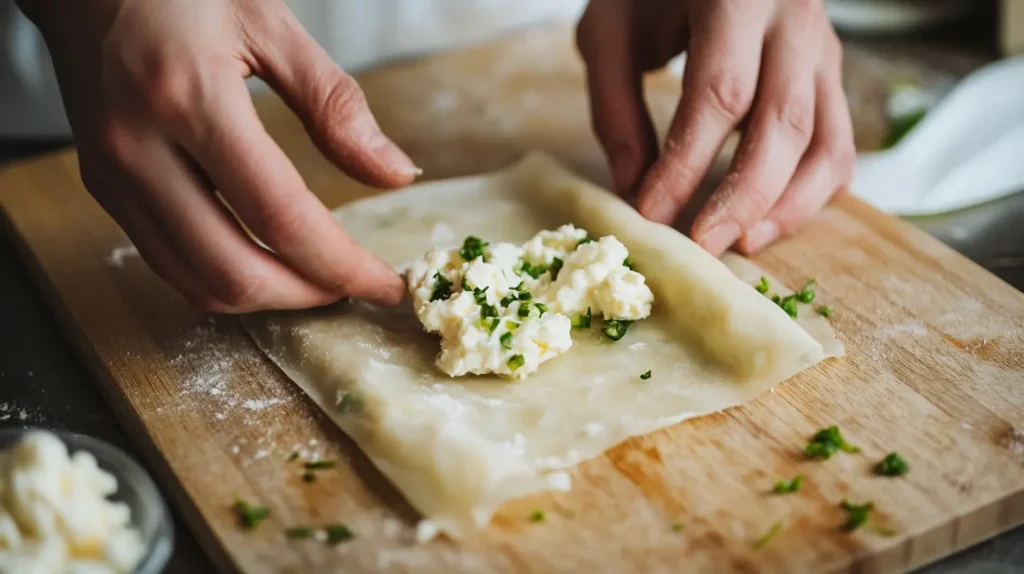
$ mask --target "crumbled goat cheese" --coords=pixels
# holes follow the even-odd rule
[[[117,490],[116,478],[97,467],[97,460],[90,453],[79,451],[70,456],[66,447],[54,434],[43,432],[28,433],[16,446],[0,454],[0,572],[72,572],[121,573],[131,572],[143,556],[145,549],[139,532],[131,527],[129,509],[125,504],[108,500]]]
[[[649,317],[654,298],[642,275],[624,266],[629,250],[612,235],[580,244],[588,235],[586,231],[570,224],[553,231],[542,231],[520,247],[510,243],[486,244],[476,238],[468,238],[462,249],[432,249],[408,268],[407,280],[416,313],[427,331],[441,335],[441,349],[436,366],[451,376],[494,373],[522,379],[537,370],[542,363],[564,353],[572,346],[570,318],[590,312],[605,319],[633,321]],[[473,258],[468,261],[463,255],[469,253]]]

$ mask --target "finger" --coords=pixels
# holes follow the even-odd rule
[[[302,27],[289,11],[264,26],[265,37],[249,46],[256,57],[259,74],[278,91],[300,118],[321,152],[350,175],[369,185],[384,187],[396,187],[406,185],[422,172],[400,148],[384,135],[369,108],[364,93],[356,81],[337,66],[326,52]]]
[[[758,91],[751,114],[749,127],[745,132],[729,173],[696,218],[690,236],[712,254],[719,255],[765,216],[783,193],[808,145],[814,128],[815,68],[820,55],[815,39],[820,28],[805,11],[798,14],[784,15],[768,33]]]
[[[242,81],[230,81],[214,94],[197,103],[198,129],[178,131],[183,146],[199,162],[214,184],[242,220],[283,262],[326,291],[339,297],[356,296],[391,306],[403,300],[405,287],[401,277],[388,265],[368,252],[348,236],[321,202],[309,191],[300,175],[282,151],[264,130]]]
[[[585,63],[593,129],[609,161],[616,189],[621,195],[634,191],[642,175],[657,156],[657,140],[653,124],[643,98],[642,71],[639,67],[638,56],[634,51],[633,25],[630,20],[634,12],[627,1],[591,2],[577,29],[577,46]]]
[[[163,231],[159,223],[148,210],[135,199],[131,187],[119,181],[109,168],[101,167],[102,160],[89,160],[82,157],[82,180],[101,207],[113,218],[129,237],[142,258],[155,273],[197,307],[213,312],[224,311],[227,307],[206,289],[189,270],[173,248],[170,239]]]
[[[786,190],[762,221],[741,238],[737,246],[742,253],[754,253],[778,238],[791,235],[824,207],[835,194],[845,188],[852,179],[856,153],[853,141],[853,132],[847,103],[838,74],[830,77],[819,77],[817,84],[816,111],[816,130],[810,146]]]
[[[152,211],[168,236],[174,239],[175,249],[188,269],[217,299],[225,304],[227,312],[245,312],[262,309],[285,309],[314,307],[331,302],[338,298],[311,283],[278,261],[275,256],[253,243],[215,198],[209,185],[181,155],[170,147],[158,133],[146,131],[119,137],[118,151],[109,155],[118,158],[132,187],[140,191],[139,199]]]
[[[671,224],[694,193],[712,164],[725,139],[747,113],[755,92],[762,42],[769,15],[767,2],[755,2],[738,7],[728,3],[699,3],[692,17],[690,49],[684,74],[682,96],[659,160],[651,167],[640,188],[638,202],[640,213],[655,221]]]

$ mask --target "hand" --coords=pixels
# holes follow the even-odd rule
[[[850,117],[841,82],[841,46],[826,16],[821,0],[591,0],[577,30],[577,44],[586,64],[594,129],[610,161],[618,192],[637,194],[638,211],[650,219],[671,225],[693,195],[729,133],[743,123],[743,135],[730,171],[695,219],[689,235],[716,257],[735,243],[740,252],[753,253],[782,236],[789,235],[824,207],[833,194],[851,182],[855,154]],[[641,74],[660,68],[682,51],[688,51],[681,99],[659,158],[654,128],[643,100]]]
[[[216,312],[242,312],[270,308],[301,308],[322,305],[346,296],[359,296],[390,305],[401,301],[405,292],[402,280],[387,264],[368,253],[347,236],[261,125],[243,79],[256,74],[273,86],[300,117],[321,151],[350,175],[370,185],[393,187],[409,183],[418,172],[408,157],[381,133],[355,80],[343,72],[303,29],[281,0],[157,0],[80,0],[65,2],[20,0],[42,31],[53,57],[78,152],[82,178],[92,195],[123,228],[153,270],[199,307]],[[256,245],[217,199],[218,190],[249,229],[272,249],[272,253]]]

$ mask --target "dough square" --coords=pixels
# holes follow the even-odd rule
[[[439,338],[424,332],[409,303],[395,309],[384,309],[359,301],[348,301],[314,311],[253,313],[242,321],[261,350],[301,387],[360,447],[433,527],[457,539],[486,524],[502,502],[543,489],[570,489],[571,481],[565,470],[629,438],[745,402],[800,371],[842,351],[825,319],[806,308],[797,322],[752,287],[761,277],[760,269],[734,254],[719,261],[674,229],[647,221],[620,199],[578,177],[544,154],[532,153],[512,167],[491,174],[427,183],[353,202],[335,211],[337,218],[358,241],[398,268],[432,248],[457,246],[469,234],[493,241],[521,243],[539,231],[570,222],[596,236],[615,235],[630,249],[630,258],[656,295],[652,317],[634,324],[623,339],[614,343],[601,334],[598,320],[590,331],[573,331],[574,347],[521,382],[493,376],[449,377],[434,366]],[[773,281],[773,293],[789,294]]]

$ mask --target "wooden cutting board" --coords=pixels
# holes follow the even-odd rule
[[[90,198],[79,182],[75,153],[69,151],[6,168],[0,174],[0,202],[5,222],[111,405],[141,448],[156,476],[217,565],[225,571],[467,572],[899,571],[923,564],[1024,522],[1024,296],[940,243],[850,197],[840,198],[801,233],[756,257],[758,263],[793,286],[816,276],[820,300],[836,308],[832,322],[847,345],[848,356],[816,366],[750,404],[627,441],[573,470],[573,491],[533,496],[506,504],[488,528],[458,544],[442,539],[421,546],[410,542],[418,516],[349,440],[255,349],[232,317],[209,317],[190,309],[131,252],[122,233]],[[360,77],[383,128],[434,178],[482,172],[506,165],[531,148],[542,148],[603,185],[610,179],[589,131],[582,76],[566,28],[536,31],[490,46],[398,65]],[[315,152],[299,124],[277,99],[259,102],[267,127],[294,160],[314,191],[331,207],[370,192],[342,176]],[[815,429],[836,423],[863,452],[811,463],[800,452]],[[876,503],[875,522],[895,529],[896,536],[841,532],[843,498]],[[345,523],[357,538],[335,550],[313,541],[287,541],[283,527]],[[236,496],[271,507],[272,517],[253,533],[240,529],[229,505]],[[663,76],[650,80],[652,110],[663,127],[678,96],[677,80]],[[298,463],[285,460],[296,450],[341,462],[308,485]],[[871,467],[892,449],[905,455],[913,469],[904,479],[875,477]],[[805,474],[804,490],[788,497],[768,494],[775,480]],[[783,530],[759,550],[754,541],[779,520]],[[546,521],[532,524],[527,518],[536,508],[546,512]],[[682,533],[670,527],[675,520],[686,521]]]

